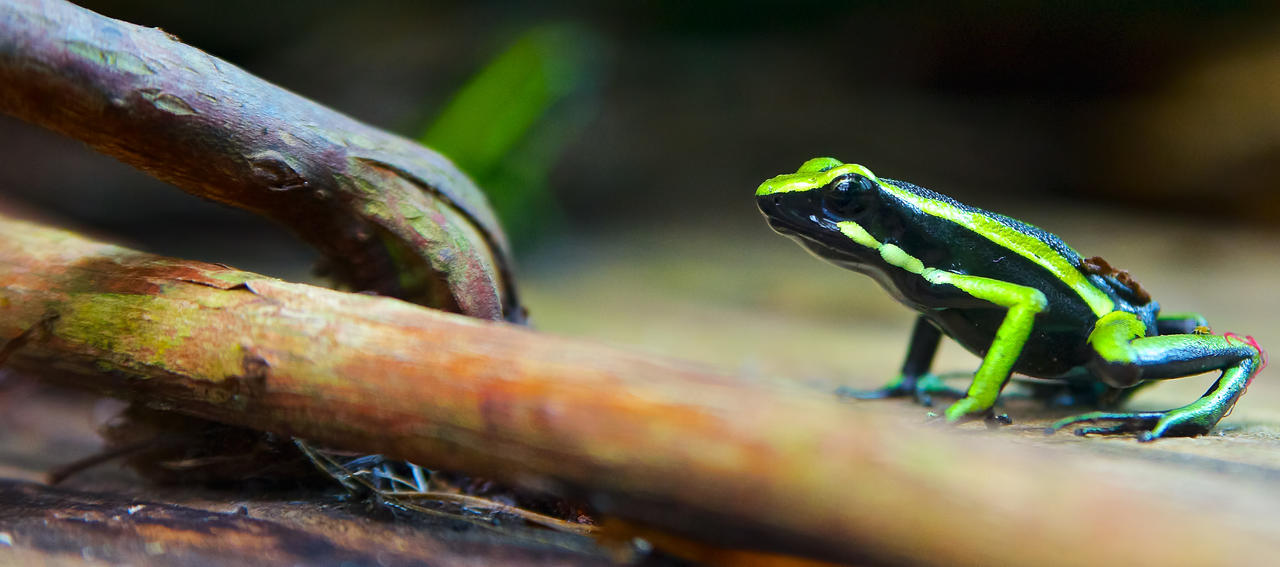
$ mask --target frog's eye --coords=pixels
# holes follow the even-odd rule
[[[857,214],[863,211],[872,191],[876,189],[875,182],[862,175],[852,174],[835,179],[823,189],[823,200],[825,208],[832,213],[848,216]]]
[[[879,189],[877,182],[866,176],[854,174],[855,176],[859,190],[865,194],[876,191]]]

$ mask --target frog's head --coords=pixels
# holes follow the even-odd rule
[[[770,225],[776,232],[796,239],[810,249],[820,253],[820,249],[848,249],[849,237],[841,231],[840,222],[854,220],[867,213],[879,196],[879,180],[867,168],[854,164],[845,164],[832,158],[815,158],[804,163],[797,172],[778,176],[765,181],[756,191],[756,203]]]

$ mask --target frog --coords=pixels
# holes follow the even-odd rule
[[[992,424],[1012,421],[994,410],[1013,374],[1062,387],[1032,389],[1036,397],[1095,405],[1094,411],[1056,420],[1044,430],[1049,434],[1074,426],[1076,435],[1133,435],[1140,441],[1207,434],[1228,414],[1266,363],[1264,351],[1253,337],[1209,332],[1206,319],[1195,313],[1162,313],[1160,306],[1129,272],[1115,268],[1100,257],[1084,258],[1059,237],[1029,223],[974,207],[908,182],[879,177],[863,166],[825,157],[806,160],[796,172],[767,179],[756,189],[756,204],[770,227],[824,261],[871,277],[893,298],[918,314],[899,373],[878,390],[863,391],[840,388],[841,397],[864,399],[909,397],[927,407],[934,396],[945,392],[957,398],[939,417],[951,424],[982,419]],[[1162,411],[1122,411],[1116,408],[1142,385],[1214,371],[1221,372],[1203,396],[1184,406]],[[952,389],[930,369],[944,334],[981,359],[967,390]]]

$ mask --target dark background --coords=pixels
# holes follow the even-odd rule
[[[1280,20],[1271,3],[951,2],[686,2],[600,3],[239,1],[194,3],[105,0],[80,3],[105,15],[164,30],[258,75],[383,128],[417,137],[464,83],[523,31],[547,23],[572,23],[585,40],[592,64],[589,80],[547,120],[574,120],[574,127],[562,129],[545,181],[561,213],[514,235],[523,254],[547,243],[618,227],[670,223],[758,223],[750,193],[766,177],[794,170],[804,159],[823,154],[866,165],[881,176],[906,179],[987,208],[1024,210],[1063,202],[1120,211],[1182,215],[1192,232],[1243,222],[1269,230],[1280,204],[1274,188],[1280,179]],[[0,159],[0,186],[6,194],[57,218],[121,238],[153,251],[230,262],[241,267],[279,273],[278,264],[309,259],[310,252],[280,231],[246,214],[198,201],[60,137],[0,116],[5,151]]]

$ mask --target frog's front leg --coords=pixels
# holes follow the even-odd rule
[[[1061,420],[1050,427],[1047,432],[1054,432],[1074,424],[1116,422],[1109,427],[1093,426],[1075,430],[1078,435],[1137,433],[1139,441],[1149,441],[1165,436],[1192,436],[1205,434],[1229,412],[1263,364],[1263,353],[1254,342],[1230,335],[1184,334],[1145,336],[1146,326],[1131,313],[1113,311],[1099,320],[1089,338],[1089,343],[1095,352],[1088,369],[1097,377],[1116,387],[1130,387],[1142,381],[1183,377],[1221,369],[1222,374],[1201,398],[1186,406],[1166,411],[1144,412],[1096,412]]]
[[[921,275],[933,285],[952,285],[969,295],[1007,308],[1006,314],[965,396],[950,406],[944,414],[948,422],[957,422],[989,415],[1001,391],[1008,380],[1034,325],[1034,317],[1047,308],[1048,302],[1042,291],[1030,287],[994,279],[926,268]]]
[[[880,399],[894,397],[913,397],[919,403],[927,407],[932,405],[932,396],[936,394],[950,395],[957,398],[963,396],[963,392],[947,387],[944,380],[929,372],[943,333],[926,318],[922,316],[917,319],[914,327],[905,360],[898,376],[881,388],[869,391],[855,390],[843,386],[836,390],[837,395],[859,399]]]

